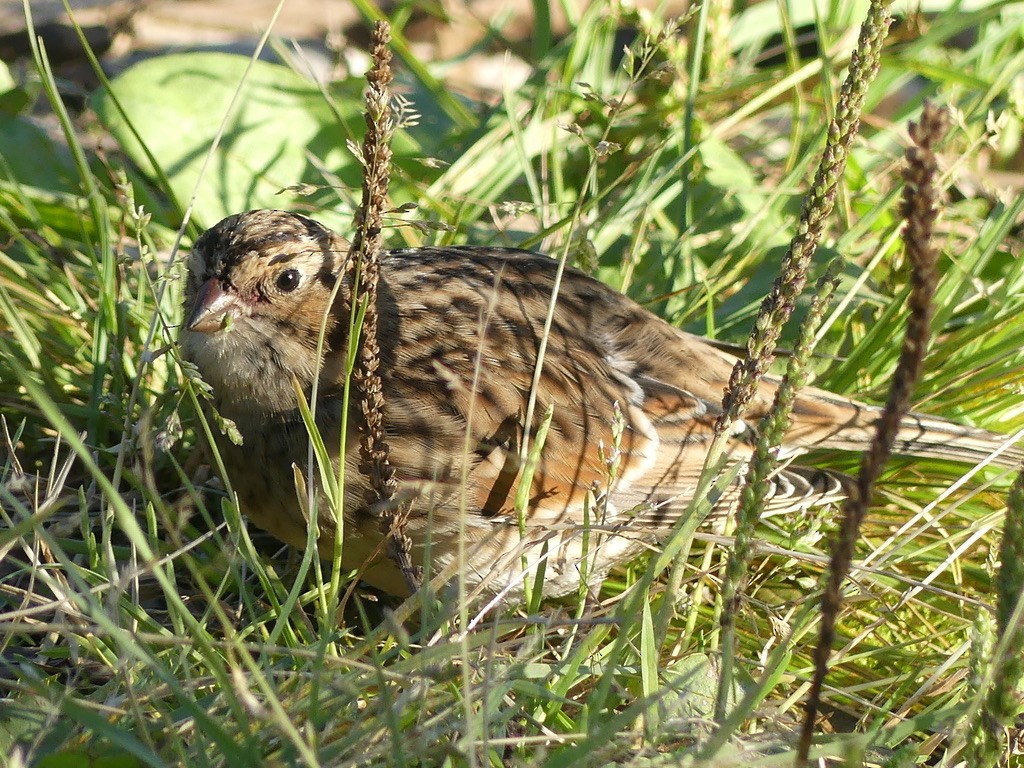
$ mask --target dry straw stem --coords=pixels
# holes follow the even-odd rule
[[[394,469],[389,460],[389,447],[385,439],[385,405],[379,371],[380,355],[377,337],[378,319],[376,290],[379,279],[382,223],[388,192],[392,154],[389,143],[394,131],[394,122],[390,106],[390,83],[392,79],[389,23],[377,20],[372,33],[371,50],[373,65],[367,75],[366,114],[367,131],[363,145],[363,168],[362,201],[356,215],[355,234],[352,245],[358,278],[358,294],[354,297],[352,311],[357,313],[360,303],[365,305],[358,355],[353,373],[353,382],[359,397],[362,415],[360,451],[360,469],[371,480],[371,489],[365,501],[369,508],[380,508],[380,529],[387,539],[387,553],[399,567],[411,592],[417,591],[421,584],[421,572],[411,561],[411,542],[405,532],[405,516],[409,509],[395,501],[398,488]]]
[[[800,219],[778,277],[762,304],[747,344],[747,355],[734,367],[723,401],[723,412],[716,423],[715,434],[724,435],[746,407],[773,360],[781,330],[790,317],[807,279],[807,270],[822,234],[824,223],[833,210],[837,189],[845,169],[849,148],[859,128],[860,116],[868,87],[878,71],[881,48],[892,20],[889,10],[890,0],[874,0],[861,29],[857,45],[851,56],[849,71],[840,93],[835,115],[828,127],[825,149],[810,189],[804,200]]]
[[[937,280],[936,251],[931,241],[940,195],[936,185],[938,171],[934,148],[944,135],[948,124],[948,113],[941,108],[925,103],[919,123],[910,125],[910,135],[914,145],[907,151],[907,164],[904,171],[905,187],[901,211],[906,221],[902,234],[911,269],[910,279],[909,316],[903,345],[885,408],[877,423],[875,437],[863,458],[856,484],[845,506],[839,537],[833,549],[828,582],[822,600],[822,613],[819,643],[815,651],[815,666],[800,743],[799,762],[806,763],[828,661],[835,636],[835,624],[841,601],[841,585],[849,573],[855,544],[872,496],[874,486],[890,454],[900,422],[909,410],[913,387],[919,379],[929,338],[933,296]]]

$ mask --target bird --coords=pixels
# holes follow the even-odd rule
[[[704,338],[682,331],[619,292],[569,265],[561,273],[531,412],[530,399],[547,316],[559,273],[558,261],[544,254],[504,247],[446,246],[387,250],[380,255],[376,302],[384,432],[397,485],[413,561],[443,584],[461,578],[467,594],[521,600],[527,582],[543,567],[543,594],[554,597],[597,584],[613,568],[667,537],[693,497],[736,357]],[[213,440],[241,510],[256,526],[298,549],[310,541],[310,512],[301,489],[309,487],[318,505],[316,541],[321,556],[331,557],[340,513],[343,564],[370,585],[396,596],[408,594],[409,583],[383,547],[380,518],[357,448],[360,416],[354,394],[345,399],[354,256],[348,240],[303,214],[261,209],[229,216],[198,237],[188,254],[180,348],[212,391],[209,406],[234,424],[241,442],[214,429]],[[864,450],[872,438],[881,409],[813,386],[798,393],[765,504],[772,514],[794,514],[844,498],[849,486],[838,473],[792,463],[810,449]],[[893,450],[909,456],[1015,466],[1024,454],[1007,436],[913,412],[901,424]],[[759,419],[770,411],[780,380],[770,374],[761,381],[744,416],[729,433],[729,461],[743,463],[751,456]],[[299,393],[309,403],[316,382],[315,423],[333,465],[327,468],[308,467],[310,432],[303,419]],[[547,412],[551,418],[522,507],[515,504],[530,442]],[[329,509],[321,469],[344,476],[341,510]],[[725,515],[739,493],[733,484],[716,503],[715,514]],[[343,428],[348,449],[339,456]]]

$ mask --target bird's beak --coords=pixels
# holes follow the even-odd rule
[[[203,333],[211,333],[221,329],[225,324],[225,319],[238,314],[238,300],[234,295],[223,290],[219,280],[215,278],[210,278],[200,288],[185,324],[188,330]]]

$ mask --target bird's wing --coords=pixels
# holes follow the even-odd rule
[[[646,509],[667,517],[688,502],[699,476],[735,358],[698,337],[679,331],[613,290],[571,269],[561,285],[546,343],[530,434],[534,440],[543,412],[552,408],[551,423],[530,489],[530,520],[542,525],[579,520],[586,501],[605,493],[620,511]],[[546,257],[514,251],[428,249],[415,252],[421,268],[400,270],[402,305],[396,308],[394,338],[402,340],[390,367],[389,422],[402,441],[394,446],[396,462],[408,480],[459,494],[459,507],[494,518],[514,519],[513,504],[523,476],[523,427],[554,282],[555,263]],[[790,458],[812,447],[861,450],[872,433],[879,409],[809,387],[798,396],[781,455]],[[998,444],[998,436],[935,419],[909,417],[901,431],[897,449],[908,453],[963,459],[965,443],[969,458]],[[781,511],[833,500],[842,495],[842,481],[829,473],[786,466],[771,481],[769,508]],[[749,456],[758,420],[770,411],[779,381],[769,376],[760,385],[731,443],[731,455],[740,462]],[[416,296],[444,290],[448,305],[440,314],[432,301],[417,303]]]

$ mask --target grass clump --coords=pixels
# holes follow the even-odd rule
[[[40,49],[33,71],[9,89],[40,90],[62,131],[55,141],[24,112],[6,115],[0,154],[0,402],[4,417],[0,546],[0,752],[25,765],[76,756],[149,765],[290,764],[431,765],[792,764],[812,662],[829,518],[763,521],[748,544],[746,576],[724,598],[719,584],[733,540],[706,533],[676,545],[685,552],[671,591],[653,573],[672,559],[641,560],[610,577],[596,601],[498,609],[485,616],[429,616],[419,625],[397,623],[379,597],[357,591],[340,622],[329,608],[333,586],[245,524],[194,452],[205,428],[195,412],[205,387],[177,354],[182,252],[201,228],[241,208],[271,205],[305,210],[342,231],[355,211],[360,165],[345,143],[360,138],[358,78],[321,87],[283,66],[209,54],[150,59],[93,94],[91,111],[70,115]],[[400,85],[412,105],[399,109],[384,234],[388,246],[467,242],[542,247],[602,278],[686,329],[741,345],[795,232],[806,182],[826,146],[859,19],[837,2],[810,19],[763,4],[722,17],[720,6],[673,22],[603,1],[575,16],[565,38],[538,36],[532,77],[491,106],[461,100],[442,87],[435,64],[412,61],[399,17],[392,19]],[[937,152],[940,186],[950,190],[934,233],[938,273],[932,334],[914,407],[1009,433],[1024,427],[1020,330],[1024,285],[1019,229],[1024,198],[999,191],[984,167],[1013,168],[1020,125],[1010,73],[1019,58],[1019,18],[1003,3],[965,11],[951,5],[926,20],[904,14],[882,51],[878,79],[862,94],[864,115],[807,274],[815,279],[838,257],[837,298],[810,342],[790,323],[776,341],[808,358],[804,375],[838,392],[882,401],[900,354],[893,340],[909,316],[900,234],[898,158],[925,98],[949,108],[953,128]],[[991,469],[897,460],[881,476],[872,514],[859,530],[846,610],[839,614],[816,754],[868,764],[953,764],[964,754],[1002,758],[1019,703],[1016,655],[1019,586],[1003,520],[1009,482]],[[116,140],[117,151],[87,150],[85,138],[102,128]],[[31,143],[44,142],[48,166],[20,162]],[[795,294],[785,301],[797,319],[821,313]],[[853,471],[856,457],[818,457],[840,471]],[[996,628],[981,620],[999,586]],[[733,672],[722,684],[717,659],[728,652]],[[968,28],[977,36],[966,48],[950,42]],[[625,53],[618,44],[623,27],[636,35]],[[818,45],[812,53],[800,46],[808,29]]]

